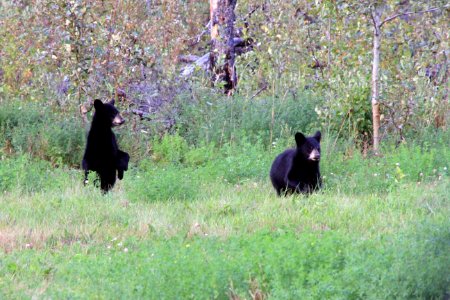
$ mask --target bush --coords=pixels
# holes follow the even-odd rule
[[[332,99],[326,103],[323,107],[317,107],[316,110],[323,125],[328,128],[331,134],[338,136],[344,139],[353,139],[357,142],[363,141],[370,142],[372,130],[372,113],[369,99],[370,97],[370,89],[366,86],[361,87],[359,82],[357,85],[348,90],[345,96],[338,100]]]
[[[158,162],[170,163],[177,164],[183,162],[186,154],[188,150],[188,145],[186,141],[180,136],[177,133],[172,135],[168,134],[164,135],[160,141],[154,140],[153,143],[153,159]]]
[[[27,153],[32,156],[40,158],[49,161],[54,165],[63,165],[78,166],[80,165],[85,143],[85,130],[80,118],[74,116],[70,117],[63,117],[55,114],[44,108],[39,108],[30,104],[23,107],[18,107],[11,105],[6,105],[0,112],[0,147],[7,152],[15,152],[19,154]]]
[[[0,159],[0,192],[4,192],[15,191],[27,193],[45,191],[45,190],[65,188],[70,181],[67,170],[52,167],[51,163],[41,160],[34,160],[28,155],[21,155],[13,158],[4,158]]]

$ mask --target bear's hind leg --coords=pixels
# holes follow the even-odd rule
[[[116,170],[111,170],[108,172],[104,172],[100,174],[101,188],[104,193],[108,192],[114,185],[116,180]]]

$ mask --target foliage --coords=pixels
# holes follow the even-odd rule
[[[372,115],[370,106],[368,105],[370,92],[368,87],[360,87],[358,82],[353,82],[354,85],[351,90],[348,90],[345,98],[340,101],[333,101],[328,103],[328,105],[321,108],[317,107],[316,111],[323,123],[323,125],[329,124],[329,129],[334,135],[341,136],[345,139],[353,138],[353,140],[367,142],[370,140],[372,127]],[[336,120],[340,120],[339,124]]]
[[[28,156],[23,155],[15,158],[11,158],[7,159],[3,158],[0,161],[0,193],[4,193],[10,191],[17,191],[25,193],[32,193],[50,189],[60,189],[67,184],[67,178],[64,174],[66,170],[60,169],[54,169],[51,164],[43,160],[35,161]]]
[[[210,89],[203,76],[194,75],[182,84],[178,72],[183,67],[178,58],[181,54],[204,54],[208,49],[208,35],[205,29],[209,13],[208,2],[147,3],[105,1],[95,2],[54,0],[45,2],[18,1],[5,3],[1,8],[1,25],[0,94],[3,102],[9,98],[31,101],[71,111],[87,99],[97,97],[105,98],[120,97],[129,111],[142,111],[146,117],[132,128],[136,131],[155,129],[160,136],[169,131],[173,132],[175,119],[180,122],[187,121],[182,114],[186,109],[180,110],[180,103],[174,104],[175,95],[197,96]],[[237,70],[239,74],[239,98],[248,99],[248,107],[264,105],[262,123],[249,126],[267,127],[271,103],[276,107],[283,107],[286,99],[306,96],[322,114],[321,120],[327,128],[342,128],[339,135],[366,139],[365,133],[370,125],[367,114],[371,104],[366,97],[370,77],[372,21],[370,15],[371,3],[364,1],[347,1],[296,2],[274,1],[262,4],[257,1],[247,0],[237,7],[237,37],[251,38],[253,50],[237,57]],[[446,38],[448,34],[446,18],[445,1],[410,2],[384,1],[383,17],[406,13],[383,26],[381,79],[382,127],[385,137],[393,133],[399,141],[407,139],[409,132],[417,132],[423,125],[441,127],[448,123],[448,102],[446,98],[447,71]],[[215,95],[209,102],[215,105],[227,105],[229,101]],[[206,101],[190,102],[194,111],[204,110]],[[433,7],[438,8],[430,13],[409,14]],[[354,114],[349,118],[349,104]],[[309,118],[302,121],[301,128],[308,122]]]
[[[5,153],[26,153],[33,156],[50,161],[54,165],[60,165],[64,164],[72,166],[79,166],[84,148],[85,138],[85,133],[80,119],[74,116],[62,119],[58,116],[53,115],[48,109],[40,109],[34,105],[20,106],[11,104],[4,105],[0,111],[0,149],[3,148]]]
[[[176,164],[182,162],[186,153],[188,149],[188,145],[186,141],[178,134],[172,135],[164,135],[160,142],[156,141],[153,142],[153,160],[157,161],[161,161],[167,163],[171,163]]]

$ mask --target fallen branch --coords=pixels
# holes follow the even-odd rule
[[[191,64],[188,65],[183,68],[180,75],[186,78],[192,74],[197,68],[203,69],[205,71],[209,70],[210,66],[210,53],[208,53],[199,58]]]
[[[210,68],[210,54],[209,52],[200,57],[195,55],[190,54],[186,55],[182,55],[178,58],[180,62],[186,62],[190,64],[182,68],[180,75],[186,78],[192,74],[196,69],[201,69],[207,72]],[[251,39],[233,38],[233,45],[235,48],[236,55],[240,55],[250,51],[253,49],[253,40]]]
[[[141,118],[147,118],[149,114],[148,112],[142,111],[144,110],[133,109],[131,112],[136,115],[137,115]]]
[[[251,96],[249,100],[251,100],[256,97],[262,92],[266,90],[267,90],[268,85],[267,84],[265,85],[260,89],[253,95]]]

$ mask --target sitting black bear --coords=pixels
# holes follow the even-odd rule
[[[273,185],[278,195],[284,195],[292,193],[309,193],[320,188],[322,183],[319,167],[320,157],[320,148],[321,132],[317,131],[313,137],[306,137],[298,131],[295,136],[296,144],[296,148],[286,150],[275,158],[270,171],[270,177]]]

